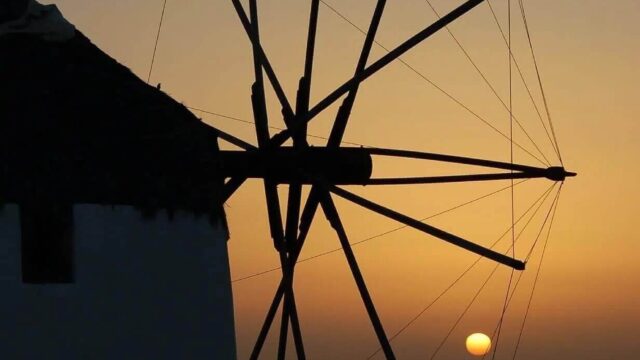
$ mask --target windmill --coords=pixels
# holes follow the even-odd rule
[[[187,110],[153,87],[140,91],[141,84],[130,79],[133,75],[121,68],[108,71],[109,76],[103,76],[93,67],[74,67],[86,73],[76,79],[81,82],[93,76],[100,76],[102,80],[117,80],[115,84],[105,82],[72,89],[92,104],[95,97],[134,105],[120,108],[109,106],[118,122],[111,121],[104,111],[93,116],[110,125],[97,131],[89,126],[90,133],[77,137],[88,140],[79,147],[63,147],[65,156],[56,156],[56,160],[74,169],[91,169],[88,182],[77,176],[63,179],[64,171],[50,171],[50,167],[42,166],[44,173],[61,181],[50,182],[43,176],[39,183],[56,185],[47,191],[57,196],[69,193],[69,198],[75,201],[115,205],[123,203],[170,210],[183,207],[196,214],[213,210],[212,217],[220,218],[222,205],[249,178],[261,179],[264,183],[271,236],[280,258],[282,277],[253,350],[252,358],[258,357],[280,306],[282,311],[278,357],[285,357],[288,331],[292,332],[298,358],[306,358],[293,285],[295,267],[316,214],[321,210],[335,230],[382,350],[387,358],[395,358],[389,338],[379,317],[353,252],[343,223],[334,203],[334,198],[339,197],[427,234],[514,269],[524,270],[525,262],[484,247],[375,203],[344,189],[342,185],[406,185],[542,178],[559,183],[576,174],[568,172],[561,166],[543,168],[467,157],[393,149],[341,147],[342,139],[361,83],[423,41],[455,21],[484,1],[467,1],[367,67],[386,1],[378,0],[353,77],[313,107],[309,100],[313,71],[316,33],[320,0],[312,0],[304,72],[299,84],[295,107],[287,98],[260,41],[257,0],[250,0],[248,15],[239,0],[231,1],[252,44],[255,81],[252,87],[252,103],[258,147],[234,136],[193,121]],[[372,178],[373,159],[377,157],[412,159],[478,166],[502,171],[488,174],[401,178]],[[344,96],[326,146],[312,148],[307,142],[307,124]],[[286,129],[273,136],[269,134],[265,94],[267,80],[274,89],[281,106]],[[35,193],[18,181],[14,171],[4,171],[2,180],[9,179],[9,188],[20,189],[17,200]],[[85,89],[104,91],[121,88],[123,82],[132,85],[126,96],[95,96]],[[96,174],[83,157],[93,150],[111,162],[97,168]],[[134,146],[138,157],[111,152],[103,154],[98,145],[108,148],[123,145]],[[17,143],[29,154],[34,153],[22,138],[13,139],[5,130],[4,153],[14,156],[14,148],[5,144],[10,140]],[[218,328],[233,328],[230,289],[223,311],[227,316]],[[73,282],[73,262],[65,262],[61,267],[64,275],[53,282]],[[240,147],[243,151],[217,151],[216,137]],[[289,186],[286,210],[280,208],[278,185]],[[145,125],[129,134],[131,127],[124,113]],[[141,141],[152,128],[159,132],[149,146]],[[76,35],[75,43],[86,49],[88,40]],[[228,267],[218,274],[224,284],[229,279]],[[139,107],[139,103],[158,105],[153,112]],[[68,254],[71,247],[61,240],[62,255]],[[312,187],[304,204],[302,186]],[[233,343],[231,331],[224,335],[226,343]],[[43,129],[39,126],[27,126],[26,137],[34,129]],[[123,132],[118,127],[121,121],[127,135],[121,144]],[[89,239],[105,233],[97,231],[83,238]],[[194,187],[189,178],[196,179],[203,188]],[[79,191],[83,184],[90,184],[87,193]],[[84,123],[70,121],[70,130]],[[187,234],[177,231],[174,236],[181,239]],[[51,45],[53,53],[66,53]],[[117,177],[105,169],[118,169]],[[52,151],[48,148],[37,153],[47,155]],[[218,251],[226,256],[226,250],[220,244]],[[229,179],[224,185],[218,183],[221,177]],[[58,75],[58,71],[47,71],[46,75]],[[131,181],[131,174],[139,176],[138,181]],[[35,112],[48,109],[31,106]],[[184,172],[185,162],[190,169],[189,175]],[[39,178],[26,173],[25,179]],[[73,215],[67,211],[63,214],[66,219]],[[51,134],[45,131],[42,138],[49,138]],[[142,99],[134,98],[133,93],[141,94]],[[103,59],[103,54],[96,54],[96,59]],[[294,146],[284,146],[291,139]],[[76,57],[86,63],[84,55]],[[35,279],[46,283],[52,279]],[[132,107],[139,110],[135,114],[130,111]],[[51,270],[39,275],[52,275]],[[195,155],[182,157],[183,152]],[[164,226],[161,220],[154,225]],[[71,108],[76,115],[83,114]],[[50,98],[40,95],[39,100]]]
[[[525,270],[525,262],[482,246],[454,234],[424,223],[344,189],[340,185],[405,185],[544,178],[558,183],[576,175],[561,166],[539,167],[460,156],[381,148],[353,148],[340,146],[361,83],[423,41],[449,25],[483,2],[479,0],[466,1],[369,65],[369,57],[385,6],[386,0],[377,1],[353,76],[315,105],[309,103],[320,0],[311,0],[304,71],[299,83],[294,106],[287,97],[261,44],[257,0],[249,0],[249,14],[238,0],[231,0],[252,47],[255,79],[251,89],[251,99],[258,147],[233,137],[220,137],[244,149],[244,151],[221,151],[221,171],[229,180],[224,184],[223,200],[227,199],[249,178],[263,179],[271,235],[274,247],[279,255],[282,272],[282,277],[251,354],[252,359],[258,358],[278,309],[282,304],[282,315],[278,348],[278,358],[284,358],[289,328],[291,329],[298,358],[305,358],[304,345],[298,317],[293,284],[296,264],[314,218],[320,207],[336,233],[381,348],[388,360],[395,358],[389,339],[379,317],[349,242],[345,227],[334,203],[335,196],[341,198],[410,227],[516,270]],[[377,156],[424,160],[477,166],[499,170],[495,173],[472,174],[428,177],[371,178],[372,159]],[[326,146],[311,148],[307,142],[307,123],[343,97]],[[268,80],[278,98],[286,128],[273,136],[269,134],[265,94],[265,87]],[[288,186],[287,208],[281,209],[277,187],[280,183]],[[309,195],[303,205],[302,186],[310,186]],[[282,146],[291,138],[293,146]]]

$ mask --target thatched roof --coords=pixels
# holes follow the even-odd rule
[[[222,213],[222,205],[218,198],[223,179],[216,175],[215,167],[218,150],[216,131],[202,122],[183,106],[156,88],[148,85],[126,68],[100,50],[77,30],[75,37],[65,42],[51,42],[35,35],[15,34],[0,36],[0,159],[0,202],[23,203],[45,199],[75,203],[122,204],[147,209],[185,210],[194,213],[207,213],[219,217]]]

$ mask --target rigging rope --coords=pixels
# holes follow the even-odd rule
[[[487,126],[507,140],[511,141],[510,137],[505,134],[498,129],[455,97],[436,84],[412,66],[400,58],[399,61],[406,67],[427,82],[479,120]],[[149,82],[152,72],[166,7],[167,0],[164,0],[163,7],[158,28],[156,39],[149,72],[147,82]],[[253,125],[254,123],[249,121],[207,110],[191,107],[187,108],[211,115]],[[320,1],[334,13],[360,32],[366,35],[366,32],[359,27],[330,5],[323,0]],[[542,164],[548,165],[548,159],[546,163],[515,141],[514,145]],[[343,141],[342,143],[358,146],[367,146],[359,143]],[[310,137],[326,140],[327,137],[317,135],[309,134]],[[386,52],[390,51],[377,41],[374,42]],[[270,128],[281,131],[284,129],[278,127],[270,126]],[[537,146],[536,147],[546,161],[546,159]]]
[[[530,310],[535,290],[539,279],[540,273],[544,259],[554,219],[555,219],[556,212],[559,201],[560,193],[562,189],[563,184],[561,184],[558,194],[549,226],[547,233],[540,260],[534,281],[527,305],[525,313],[520,330],[516,344],[513,357],[512,359],[515,360],[517,355],[526,323],[527,318]]]
[[[458,39],[449,28],[447,25],[446,30],[466,57],[489,88],[502,105],[509,113],[515,119],[516,123],[546,162],[549,167],[550,163],[535,141],[532,138],[518,119],[513,116],[512,110],[510,105],[508,106],[491,83],[486,76],[473,59]],[[429,0],[425,0],[438,19],[442,18],[438,12]],[[509,58],[511,52],[510,45],[509,47]]]
[[[546,215],[539,233],[537,235],[533,243],[531,248],[528,253],[524,261],[525,263],[528,262],[531,257],[537,243],[548,220],[552,212],[552,210],[555,211],[554,208],[550,208]],[[560,194],[559,191],[553,203],[557,202]],[[562,188],[562,183],[561,186]]]
[[[537,116],[554,151],[559,160],[559,153],[551,136],[545,124],[538,106],[534,98],[530,88],[525,79],[522,71],[516,58],[512,51],[510,51],[510,54],[520,78],[526,90],[530,100],[536,112]],[[508,41],[492,5],[490,0],[486,0],[493,17],[494,21],[505,44],[508,48]]]
[[[508,68],[509,72],[509,90],[510,124],[510,136],[513,137],[512,89],[512,69],[511,52],[512,46],[511,11],[511,0],[507,0],[508,16],[508,60],[509,64]],[[492,360],[494,360],[496,356],[504,318],[508,304],[511,287],[514,273],[514,269],[512,269],[510,273],[509,280],[505,296],[502,313],[500,319]],[[513,224],[514,214],[514,192],[512,186],[511,191],[511,219]],[[515,225],[512,228],[512,245],[513,257],[515,257]],[[510,158],[512,164],[513,162],[513,143],[512,141],[510,151]],[[513,180],[510,181],[513,185]]]
[[[436,351],[432,354],[431,359],[435,358],[435,357],[442,347],[446,342],[460,322],[464,316],[468,311],[484,288],[486,284],[492,277],[499,266],[499,264],[496,264],[493,270],[489,275],[481,287],[479,288],[474,296],[461,315],[457,319],[447,334],[436,349]],[[519,239],[540,209],[542,205],[550,193],[555,184],[551,187],[550,187],[546,193],[544,200],[540,204],[534,212],[518,235],[516,239]],[[520,273],[514,287],[510,297],[507,298],[507,308],[513,296],[522,276],[522,273]],[[508,229],[502,236],[501,238],[505,236],[509,231]],[[510,249],[506,249],[508,250],[504,253],[508,253]],[[553,203],[552,201],[551,207],[553,207]],[[493,335],[495,336],[495,330]],[[480,259],[476,260],[479,261]]]
[[[509,28],[508,54],[507,54],[509,64],[508,68],[509,74],[509,109],[510,131],[510,162],[513,166],[514,161],[513,142],[513,123],[514,119],[513,112],[513,94],[511,48],[512,50],[511,27],[511,0],[508,0],[509,6],[509,18],[508,22]],[[511,178],[511,219],[512,225],[514,225],[515,207],[513,180]],[[515,258],[515,225],[512,229],[512,240],[513,252],[512,257]],[[513,169],[511,169],[511,174],[513,174]]]
[[[200,112],[206,114],[235,121],[249,125],[255,126],[255,122],[235,117],[214,112],[194,107],[186,106],[188,109]],[[365,147],[373,147],[371,146],[359,143],[347,141],[341,141],[341,144],[351,145]],[[328,137],[321,136],[307,133],[307,136],[318,139],[324,140],[328,140]],[[269,125],[268,127],[271,129],[281,131],[286,130],[283,128],[277,127]]]
[[[478,258],[469,266],[447,287],[416,315],[412,318],[389,338],[389,341],[392,341],[401,334],[416,321],[450,290],[473,268],[484,258],[482,256],[478,256]],[[521,235],[531,222],[542,206],[555,186],[555,184],[553,184],[543,192],[525,212],[517,219],[516,224],[518,223],[538,204],[537,208],[534,211],[523,227],[518,237]],[[510,227],[499,236],[498,239],[493,242],[489,248],[492,249],[509,233],[512,227]],[[382,348],[379,348],[367,358],[370,359],[374,357]],[[506,187],[503,189],[507,189],[510,187]]]
[[[509,137],[504,133],[498,129],[487,120],[467,106],[460,100],[435,83],[425,75],[401,58],[396,59],[404,66],[432,86],[469,113],[471,115],[480,121],[509,142]],[[320,0],[322,4],[330,10],[336,15],[352,26],[355,29],[364,35],[366,35],[366,31],[359,27],[336,9],[324,0]],[[515,141],[514,145],[543,165],[548,165],[548,162],[546,163],[531,152]],[[382,44],[376,40],[373,40],[375,44],[388,53],[390,50]]]
[[[513,148],[514,144],[541,163],[541,160],[513,141],[513,124],[514,120],[549,166],[549,161],[522,125],[515,117],[513,113],[512,80],[512,61],[516,63],[517,69],[549,139],[561,163],[562,161],[555,132],[534,51],[522,0],[518,0],[529,43],[543,100],[553,139],[551,139],[529,88],[513,55],[511,45],[511,1],[507,0],[509,9],[508,32],[509,84],[509,106],[510,130],[508,139],[510,143],[510,161],[513,165]],[[545,201],[554,185],[545,192],[543,200],[516,238],[515,233],[515,225],[533,208],[540,198],[515,222],[514,187],[528,180],[515,184],[511,178],[511,185],[454,207],[432,215],[420,220],[423,221],[441,215],[498,193],[507,189],[511,189],[511,225],[510,229],[512,236],[511,254],[515,258],[515,243]],[[537,236],[524,262],[529,260],[548,219],[549,215],[553,212],[547,233],[536,275],[521,327],[513,358],[515,360],[524,330],[544,258],[557,208],[560,192],[562,188],[562,183]],[[480,257],[466,269],[425,308],[390,338],[391,342],[412,324],[462,279],[483,257]],[[435,357],[486,286],[497,270],[500,265],[497,264],[485,280],[432,355],[431,360]],[[508,137],[457,99],[444,90],[402,59],[398,59],[401,63],[502,136]],[[522,275],[521,272],[511,292],[511,287],[514,273],[512,269],[507,289],[503,308],[497,330],[498,334],[492,360],[496,356],[504,317],[508,306],[514,296]],[[448,27],[448,32],[500,102],[506,107],[505,103],[492,85]],[[167,0],[164,0],[153,51],[147,80],[149,84],[152,73],[165,12]],[[253,122],[238,118],[193,107],[186,107],[192,110],[219,117],[253,125]],[[405,225],[351,244],[354,246],[405,228]],[[347,22],[364,34],[362,30],[323,0],[322,3]],[[281,269],[279,267],[241,278],[233,280],[235,282],[247,279]],[[304,262],[342,250],[339,248],[298,261]],[[489,0],[487,1],[504,39],[504,35]],[[425,0],[439,19],[440,16],[429,0]],[[326,137],[310,134],[310,137],[326,140]],[[366,145],[344,141],[342,143],[360,146]],[[505,233],[491,246],[492,248],[504,237]],[[387,48],[376,41],[376,44],[388,52]],[[284,130],[278,127],[268,126],[276,130]],[[368,358],[377,355],[377,351]]]
[[[539,85],[548,119],[553,137],[555,141],[556,148],[558,151],[558,156],[561,163],[563,166],[563,161],[561,155],[558,142],[553,124],[552,119],[549,108],[541,77],[534,50],[530,33],[527,19],[523,1],[519,0],[519,4],[529,44]]]
[[[158,44],[164,17],[167,1],[168,0],[164,0],[164,1],[161,14],[157,32],[152,58],[148,75],[147,83],[149,83],[151,76],[155,59]]]
[[[513,141],[513,124],[514,120],[549,166],[549,161],[522,125],[515,117],[513,113],[512,82],[512,60],[515,61],[511,47],[511,2],[508,0],[509,8],[509,31],[508,45],[509,67],[509,104],[510,130],[508,138],[510,142],[510,160],[513,165],[513,148],[514,144],[541,163],[541,160]],[[536,245],[549,216],[553,211],[542,254],[516,346],[513,359],[515,359],[524,329],[547,246],[553,220],[555,216],[561,185],[556,197],[528,254],[525,261],[528,261]],[[561,163],[562,159],[560,154],[557,140],[532,44],[523,3],[519,0],[520,8],[527,34],[546,111],[554,141],[550,141]],[[515,258],[515,243],[517,239],[515,232],[514,187],[528,180],[521,181],[516,185],[511,178],[511,185],[428,217],[421,220],[423,221],[478,201],[507,189],[511,189],[511,215],[512,253]],[[399,59],[401,63],[444,94],[495,131],[507,139],[507,136],[474,112],[457,99],[444,90],[403,60]],[[497,270],[499,265],[496,265],[432,355],[431,360],[435,357]],[[482,259],[480,257],[469,267],[448,287],[414,318],[391,338],[390,341],[399,335],[454,286]],[[507,307],[514,295],[522,274],[518,278],[512,291],[513,270],[512,270],[498,329],[493,358],[495,358],[503,322]],[[491,84],[452,32],[448,27],[446,29],[491,90],[505,108],[505,103]],[[148,83],[151,77],[166,7],[167,0],[164,0],[147,81]],[[253,122],[197,108],[189,107],[189,109],[215,116],[253,125]],[[548,137],[550,137],[539,111],[517,63],[518,71],[536,110]],[[399,230],[407,226],[402,226],[351,244],[357,245]],[[323,4],[358,30],[364,34],[363,31],[323,0]],[[546,192],[545,197],[522,230],[518,235],[518,238],[543,204],[555,184]],[[342,250],[339,248],[298,261],[303,262]],[[236,282],[280,269],[280,267],[231,281]],[[438,17],[440,16],[429,0],[425,0]],[[327,140],[326,137],[309,134],[310,137]],[[520,221],[529,210],[537,203],[539,199],[517,220]],[[343,141],[344,143],[361,146],[365,145]],[[496,245],[504,236],[504,233],[492,246]],[[501,33],[504,37],[500,24],[495,19]],[[376,41],[376,44],[388,52],[386,48]],[[271,129],[284,130],[281,128],[270,126]],[[494,18],[495,14],[491,7]]]
[[[497,194],[510,188],[510,186],[507,186],[494,191],[468,201],[447,209],[418,220],[420,221],[425,221],[447,213],[468,205],[472,204],[481,200]],[[355,242],[351,243],[351,247],[354,247],[375,239],[398,231],[406,228],[409,226],[403,225]],[[270,269],[232,280],[232,283],[237,282],[280,270],[282,267],[275,267]],[[334,249],[317,254],[297,261],[297,264],[308,261],[337,252],[342,251],[342,247]],[[517,186],[531,179],[526,179],[516,183],[515,186]],[[534,204],[540,200],[540,197]]]
[[[553,208],[554,210],[559,199],[560,191],[562,187],[562,184],[556,193],[556,194],[549,210],[550,213]],[[507,303],[507,309],[509,305],[510,305],[511,301],[515,295],[517,284],[518,286],[519,280],[516,284],[509,299]],[[491,338],[494,338],[499,330],[501,326],[501,322],[498,322],[492,334]],[[494,350],[493,356],[495,357],[497,350],[497,348],[492,349]],[[541,229],[540,230],[540,234],[544,229],[544,225],[546,224],[543,224]],[[486,354],[481,358],[484,359],[487,354]]]
[[[456,320],[454,324],[446,335],[444,339],[440,342],[436,349],[430,358],[432,360],[434,359],[448,339],[454,330],[471,307],[482,291],[493,276],[499,267],[499,264],[496,264],[491,272],[487,277],[475,294],[471,300],[467,305],[461,314]]]
[[[512,268],[510,275],[505,297],[504,303],[499,322],[495,344],[492,360],[494,360],[497,353],[498,346],[501,332],[503,323],[509,300],[509,296],[513,279],[514,271]]]
[[[402,59],[397,59],[406,67],[433,86],[442,93],[507,140],[513,141],[490,123],[443,89]],[[152,73],[165,12],[166,8],[167,0],[164,0],[155,42],[149,71],[147,81],[149,84]],[[549,166],[549,161],[540,150],[536,143],[532,139],[516,118],[517,123],[538,151],[546,161],[546,164],[536,156],[519,144],[514,142],[516,146],[539,162]],[[329,9],[360,32],[366,35],[366,32],[359,27],[345,16],[339,12],[333,7],[323,0],[319,0]],[[466,51],[455,37],[451,31],[447,27],[447,30],[458,44],[462,50],[479,72],[504,106],[504,103],[481,71],[475,64]],[[245,120],[197,108],[187,107],[194,110],[223,118],[254,124]],[[326,137],[310,134],[310,137],[326,140]],[[342,141],[342,143],[360,146],[365,146],[358,143]],[[377,41],[374,42],[385,51],[389,52],[389,50]],[[426,1],[439,18],[438,13],[428,0]],[[270,126],[270,128],[278,130],[284,130],[281,128]],[[523,14],[525,10],[522,8]]]

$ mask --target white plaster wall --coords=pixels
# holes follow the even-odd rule
[[[56,285],[29,285],[21,283],[19,213],[17,205],[7,205],[0,214],[0,359],[234,359],[235,355],[233,308],[226,241],[227,235],[222,226],[212,227],[205,216],[199,219],[180,213],[171,222],[163,212],[153,220],[143,220],[135,209],[123,206],[111,207],[91,205],[74,205],[76,280],[74,284]]]

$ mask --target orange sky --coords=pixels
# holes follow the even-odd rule
[[[534,42],[562,154],[568,168],[580,173],[564,186],[550,242],[518,359],[636,359],[640,344],[633,336],[640,318],[640,263],[635,259],[640,249],[634,225],[640,210],[639,121],[638,94],[640,49],[640,3],[636,0],[597,1],[542,0],[525,2]],[[253,77],[250,46],[229,0],[169,1],[151,82],[187,105],[250,120],[249,87]],[[367,145],[446,153],[509,161],[509,143],[396,61],[362,86],[345,139]],[[354,248],[388,334],[394,333],[448,285],[475,257],[453,246],[406,228]],[[311,358],[365,358],[378,346],[342,254],[337,253],[304,263],[296,271],[296,294],[308,353]],[[109,54],[146,80],[162,1],[97,1],[55,0],[67,18]],[[403,59],[507,134],[509,116],[446,32],[441,32],[406,54]],[[248,275],[279,265],[269,237],[261,183],[254,181],[243,186],[226,206],[231,229],[230,252],[233,279]],[[261,1],[263,44],[291,100],[302,70],[309,2],[293,0]],[[428,358],[494,264],[484,260],[458,286],[392,343],[399,358]],[[353,73],[363,36],[321,5],[312,105]],[[416,218],[422,218],[509,184],[501,183],[350,189]],[[504,99],[508,98],[507,52],[486,4],[482,4],[450,28]],[[494,241],[510,224],[509,193],[499,195],[429,222],[485,245]],[[239,359],[247,357],[278,280],[277,271],[254,279],[234,283]],[[475,331],[491,332],[499,315],[510,271],[501,267],[439,354],[438,359],[462,359],[465,336]],[[435,20],[432,10],[421,0],[388,1],[377,40],[389,49]],[[510,358],[539,258],[538,247],[508,313],[498,358]],[[352,242],[392,229],[398,225],[350,204],[336,200]],[[514,112],[550,160],[556,159],[518,77],[514,76]],[[542,105],[519,13],[513,13],[513,50],[538,103]],[[465,168],[435,168],[426,163],[384,161],[374,164],[375,175],[427,175],[440,171],[469,171]],[[301,258],[336,248],[339,243],[320,214]],[[355,23],[366,29],[375,0],[326,0]],[[551,184],[546,180],[535,180],[515,188],[517,217]],[[252,126],[206,115],[204,121],[255,143]],[[516,248],[518,258],[524,258],[549,205],[544,205]],[[327,136],[336,107],[312,122],[310,133]],[[443,14],[463,0],[432,0],[433,5]],[[492,0],[501,22],[506,25],[506,0]],[[283,126],[277,105],[269,107],[273,126]],[[515,151],[515,162],[540,165],[521,151]],[[515,131],[515,141],[532,148],[522,133]],[[379,58],[385,52],[376,46],[371,57]],[[265,351],[274,353],[274,335]],[[270,106],[277,103],[270,93]]]

